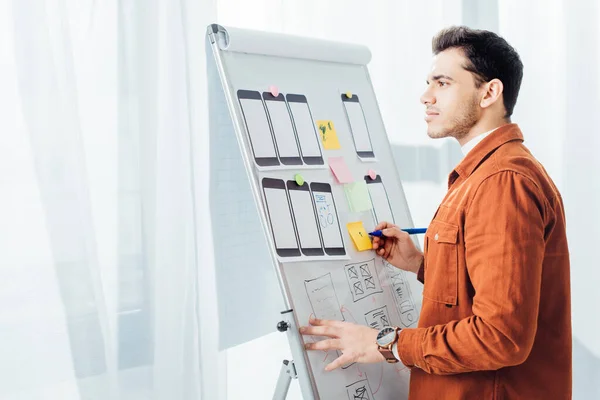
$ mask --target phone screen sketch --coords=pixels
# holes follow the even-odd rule
[[[368,174],[364,178],[367,184],[373,207],[373,211],[376,223],[377,224],[384,221],[394,223],[395,221],[388,196],[380,175],[377,175],[375,179],[372,179]]]
[[[274,238],[276,251],[279,256],[284,257],[301,256],[300,251],[294,228],[291,212],[286,191],[285,183],[283,180],[268,178],[263,178],[262,183],[272,233]]]
[[[315,203],[320,230],[322,235],[325,252],[329,255],[346,255],[344,246],[336,208],[330,185],[326,183],[321,183],[313,182],[310,186]]]
[[[319,141],[318,135],[306,97],[304,95],[292,94],[287,94],[286,98],[294,123],[300,146],[301,154],[304,163],[308,165],[324,165],[324,162]]]
[[[280,94],[276,97],[269,93],[264,91],[263,96],[271,122],[281,163],[285,165],[302,165],[302,161],[300,155],[294,130],[291,117],[286,104],[283,94]]]
[[[354,95],[349,99],[344,93],[341,96],[349,123],[355,146],[356,151],[359,157],[364,158],[374,158],[374,154],[372,145],[364,113],[361,105],[358,96]]]
[[[315,210],[309,189],[308,183],[304,181],[303,185],[298,185],[295,181],[289,180],[287,183],[287,187],[290,198],[293,214],[296,225],[302,253],[307,256],[320,256],[324,255],[318,228]]]
[[[238,90],[237,94],[253,153],[256,164],[260,166],[276,166],[280,165],[277,155],[273,138],[267,115],[260,93],[256,91],[242,90]]]

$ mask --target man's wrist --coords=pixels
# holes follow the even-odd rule
[[[419,253],[415,258],[414,266],[412,272],[416,273],[417,275],[420,269],[423,264],[424,260],[424,254],[420,252]]]

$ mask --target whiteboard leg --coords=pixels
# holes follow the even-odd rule
[[[315,391],[312,384],[311,374],[308,367],[306,355],[301,339],[300,335],[293,316],[293,310],[292,309],[281,312],[286,318],[277,324],[277,330],[280,332],[286,332],[292,355],[295,361],[292,362],[295,379],[299,374],[299,385],[303,400],[319,400],[319,396],[315,396]],[[285,397],[274,397],[274,399],[285,399]],[[282,366],[282,371],[285,369]],[[287,388],[285,392],[287,395]]]
[[[285,400],[290,386],[291,380],[297,378],[295,366],[293,361],[283,360],[283,361],[273,398],[273,400]]]

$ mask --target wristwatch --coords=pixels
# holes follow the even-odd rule
[[[379,351],[384,357],[388,363],[397,363],[399,360],[394,356],[392,348],[395,343],[397,342],[399,335],[400,328],[396,327],[385,327],[379,331],[376,342]]]

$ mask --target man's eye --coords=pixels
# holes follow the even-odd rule
[[[442,81],[438,81],[438,84],[440,87],[447,86],[447,82]]]

